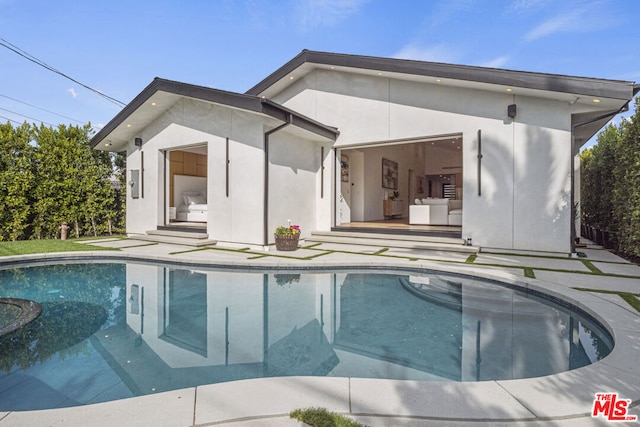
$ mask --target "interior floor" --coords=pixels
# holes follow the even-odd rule
[[[206,233],[207,229],[207,222],[199,222],[177,221],[171,221],[169,225],[159,226],[156,228],[159,230],[174,231],[183,232],[202,233]]]
[[[198,228],[202,228],[206,229],[208,223],[204,222],[200,222],[178,221],[171,221],[170,225],[173,227],[185,227]]]
[[[335,231],[372,232],[386,234],[411,234],[429,236],[461,237],[462,231],[462,227],[458,226],[436,225],[411,225],[408,218],[398,218],[395,219],[368,221],[343,223],[340,225],[331,229]]]

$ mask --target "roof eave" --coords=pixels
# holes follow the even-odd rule
[[[300,128],[318,135],[333,141],[337,139],[339,132],[337,128],[328,126],[323,124],[308,117],[302,115],[275,102],[265,98],[262,101],[264,114],[277,118],[284,122],[287,121],[287,116],[291,115],[291,124]]]
[[[469,81],[507,86],[584,95],[589,96],[627,100],[631,99],[635,93],[633,82],[530,72],[471,66],[429,62],[401,59],[350,55],[305,50],[246,92],[251,95],[259,95],[277,82],[281,80],[305,63],[361,69],[457,80]]]
[[[335,141],[339,133],[336,129],[322,124],[284,107],[274,102],[251,95],[229,92],[211,88],[183,83],[159,78],[156,78],[128,104],[105,126],[91,139],[90,146],[94,148],[123,123],[157,92],[161,91],[195,99],[212,102],[266,115],[286,122],[289,113],[293,116],[293,124],[306,130]]]

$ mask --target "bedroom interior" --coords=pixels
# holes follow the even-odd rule
[[[197,226],[206,226],[208,206],[207,201],[207,145],[196,146],[185,149],[168,151],[169,163],[169,221],[170,225]]]

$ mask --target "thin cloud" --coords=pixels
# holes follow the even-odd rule
[[[496,68],[500,68],[504,66],[509,61],[510,57],[505,55],[493,59],[484,63],[482,63],[479,65],[483,67]]]
[[[369,0],[305,0],[296,2],[296,16],[299,21],[299,25],[305,29],[311,29],[321,26],[333,26],[345,20],[360,10],[360,8]]]
[[[507,13],[515,13],[519,14],[536,12],[545,9],[549,5],[554,3],[558,0],[518,0],[510,4],[507,8]]]
[[[536,26],[524,36],[526,41],[534,41],[558,33],[580,33],[598,31],[602,31],[607,28],[614,26],[619,25],[622,17],[613,13],[614,9],[608,7],[609,3],[600,1],[584,1],[571,4],[559,3],[564,6],[561,10],[554,11],[554,14]]]
[[[70,88],[66,91],[69,92],[71,95],[73,99],[77,98],[78,94],[76,92],[74,88]]]
[[[532,41],[560,32],[572,32],[580,29],[582,20],[580,19],[581,11],[575,11],[570,13],[562,13],[543,22],[525,35],[525,40]]]
[[[427,61],[432,62],[455,63],[459,55],[455,51],[443,44],[427,47],[423,47],[413,44],[409,44],[393,55],[394,58]]]

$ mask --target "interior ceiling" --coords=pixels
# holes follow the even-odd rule
[[[368,144],[363,144],[356,147],[344,147],[342,151],[358,150],[368,148],[372,148],[376,147],[378,148],[392,146],[401,146],[420,145],[426,148],[431,147],[438,147],[442,149],[446,149],[452,151],[461,151],[462,147],[462,137],[458,135],[450,136],[432,138],[418,139],[410,141],[390,141],[387,143],[383,142],[379,142]]]
[[[180,147],[180,148],[176,150],[171,150],[174,151],[179,151],[192,153],[206,155],[208,154],[207,146],[208,145],[204,144],[203,145],[199,145],[190,147]]]

